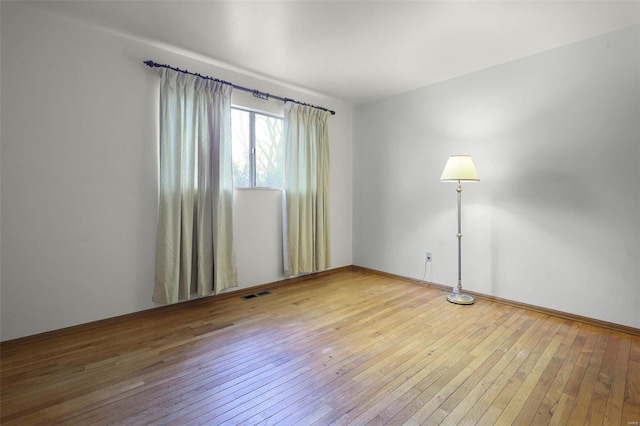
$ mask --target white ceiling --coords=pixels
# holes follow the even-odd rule
[[[277,81],[327,94],[359,104],[400,93],[588,38],[640,22],[640,1],[564,1],[560,0],[532,1],[494,1],[168,1],[51,1],[27,2],[60,14],[123,34],[166,45],[214,60],[233,69],[242,69]]]

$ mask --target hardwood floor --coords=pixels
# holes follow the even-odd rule
[[[257,424],[310,425],[344,424],[579,425],[637,425],[640,420],[640,337],[484,300],[469,307],[449,304],[440,290],[362,271],[343,271],[296,283],[271,286],[271,294],[245,301],[239,297],[213,298],[184,305],[1,344],[1,421],[2,425],[61,424],[78,425]]]

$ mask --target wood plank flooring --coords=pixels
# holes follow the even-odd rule
[[[640,337],[480,299],[472,307],[449,304],[440,290],[358,270],[345,270],[296,283],[273,285],[271,294],[245,301],[239,297],[216,298],[78,329],[3,343],[1,347],[1,424],[6,425],[108,425],[262,424],[297,425],[438,425],[584,425],[638,425],[640,421]]]

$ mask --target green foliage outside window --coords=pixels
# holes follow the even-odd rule
[[[284,163],[283,118],[233,107],[232,112],[233,172],[234,186],[247,188],[256,187],[282,188],[284,177]]]

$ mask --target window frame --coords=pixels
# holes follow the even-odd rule
[[[283,133],[284,131],[284,116],[238,105],[232,105],[230,109],[242,111],[249,113],[249,186],[236,186],[234,182],[234,189],[269,189],[282,190],[283,188],[268,186],[256,186],[256,134],[255,130],[256,124],[256,115],[260,115],[281,120],[283,125]],[[233,134],[232,136],[232,146],[233,144]]]

